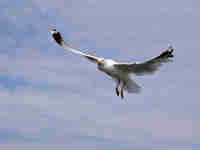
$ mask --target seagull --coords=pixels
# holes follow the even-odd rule
[[[86,58],[93,63],[97,64],[97,68],[111,77],[116,83],[115,92],[117,96],[121,96],[121,99],[125,98],[124,97],[124,90],[125,90],[129,93],[140,93],[141,89],[141,85],[140,87],[135,81],[131,79],[131,74],[138,76],[149,74],[153,74],[155,72],[165,63],[172,62],[171,58],[175,55],[172,54],[174,50],[172,46],[170,46],[158,56],[143,62],[132,62],[134,63],[118,62],[110,59],[106,59],[99,57],[93,56],[88,54],[72,48],[69,44],[64,41],[60,33],[55,30],[57,29],[51,29],[50,32],[51,33],[53,38],[57,43],[58,44],[66,50],[70,51],[73,53],[78,54]]]

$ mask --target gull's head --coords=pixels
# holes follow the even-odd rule
[[[97,63],[98,69],[105,72],[107,70],[108,71],[113,68],[113,65],[117,63],[113,60],[109,59],[105,59],[101,58],[102,59],[98,59]]]
[[[96,65],[102,65],[106,62],[105,61],[103,58],[99,58],[101,59],[98,59],[96,63],[98,64]]]

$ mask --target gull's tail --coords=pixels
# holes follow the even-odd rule
[[[125,85],[126,83],[125,90],[129,91],[127,92],[129,93],[140,93],[141,91],[141,87],[134,81],[130,78],[126,81]]]

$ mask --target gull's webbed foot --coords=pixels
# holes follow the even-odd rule
[[[124,97],[124,89],[126,85],[126,82],[124,80],[123,83],[120,93],[121,95],[121,99],[125,98]]]
[[[119,92],[118,88],[115,89],[117,96],[119,96]]]
[[[121,93],[121,99],[125,98],[124,97],[124,93],[122,89],[120,95]]]
[[[115,89],[117,97],[118,95],[119,97],[120,91],[119,93],[120,80],[118,79],[117,85]]]

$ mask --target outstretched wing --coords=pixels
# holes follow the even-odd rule
[[[130,63],[119,63],[114,65],[115,68],[120,70],[124,72],[133,73],[137,75],[151,74],[158,70],[161,65],[165,63],[173,61],[171,60],[173,59],[169,59],[175,55],[172,54],[174,50],[172,47],[169,47],[168,49],[163,52],[158,56],[154,58],[144,62]]]
[[[75,49],[71,48],[63,39],[60,33],[55,30],[57,29],[54,29],[50,30],[50,31],[54,40],[61,46],[65,49],[74,53],[77,54],[81,55],[85,57],[89,60],[94,63],[98,63],[96,62],[103,58],[101,58],[87,54]]]

